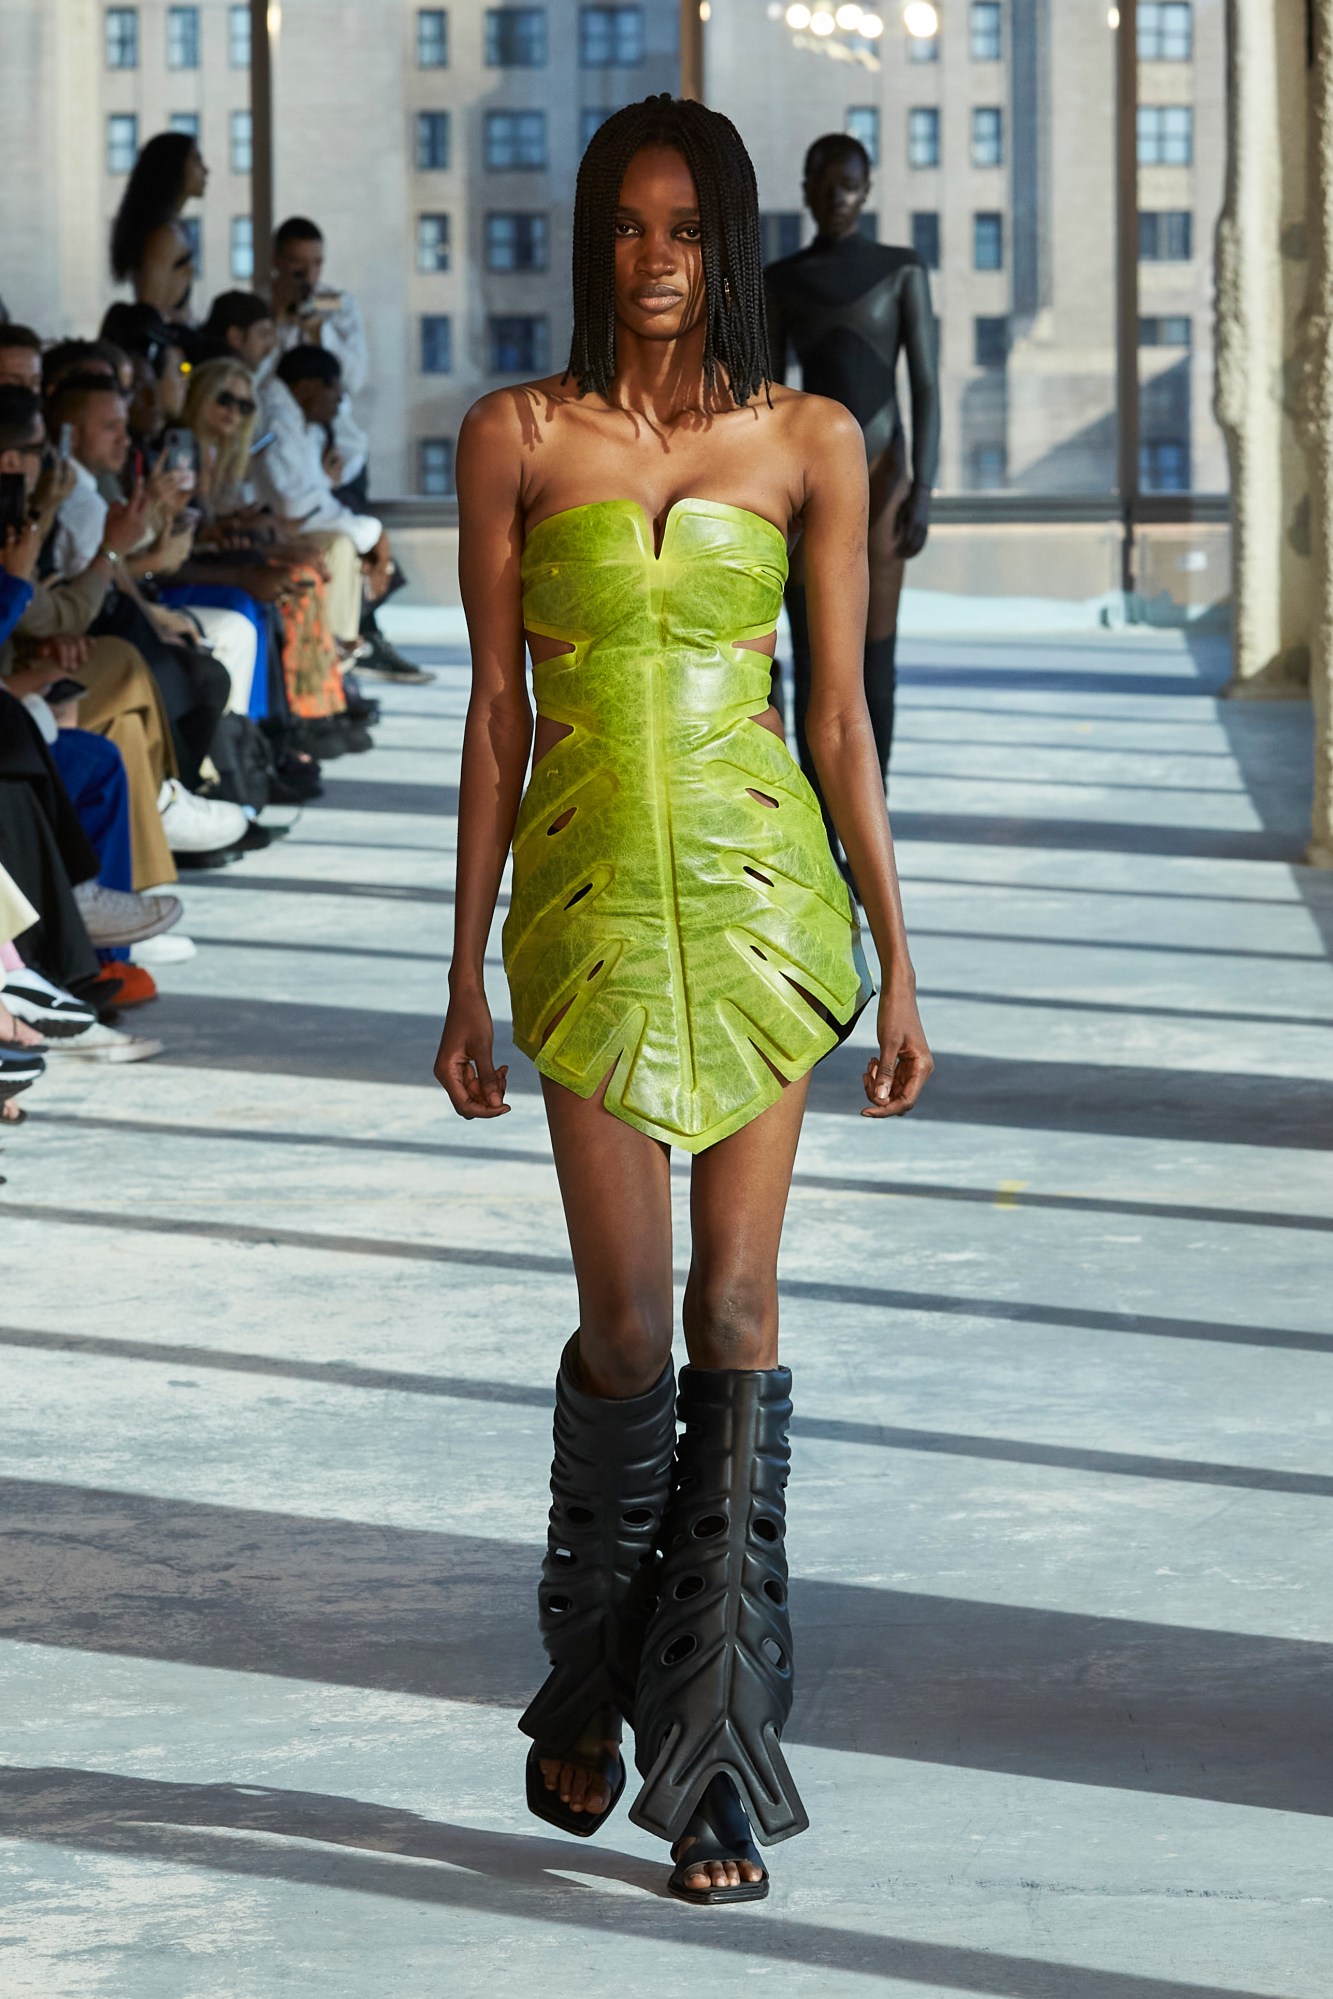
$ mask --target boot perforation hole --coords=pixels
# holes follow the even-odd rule
[[[786,1671],[786,1656],[782,1648],[773,1637],[765,1637],[761,1643],[761,1650],[767,1662],[779,1672]]]
[[[715,1513],[704,1516],[694,1523],[692,1530],[694,1538],[702,1540],[715,1538],[725,1532],[727,1524],[725,1517],[720,1514]]]
[[[767,1579],[763,1586],[764,1594],[774,1605],[781,1607],[785,1604],[786,1594],[782,1583],[774,1579]]]
[[[779,1529],[777,1523],[768,1517],[760,1516],[752,1522],[752,1532],[756,1538],[770,1544],[776,1543],[779,1538]]]
[[[579,1526],[591,1524],[595,1518],[593,1510],[585,1506],[574,1504],[565,1506],[565,1516],[570,1523]]]
[[[622,1515],[622,1520],[625,1525],[632,1527],[643,1527],[651,1524],[653,1517],[652,1511],[644,1506],[625,1511]]]
[[[551,1557],[554,1563],[560,1566],[571,1566],[575,1564],[576,1558],[572,1550],[564,1547],[556,1547],[551,1549]]]
[[[696,1596],[705,1589],[705,1579],[699,1574],[690,1574],[680,1579],[674,1588],[673,1595],[676,1600],[684,1601]]]
[[[545,1609],[551,1616],[561,1616],[571,1608],[571,1599],[564,1595],[551,1595],[546,1600]]]
[[[661,1655],[661,1662],[664,1667],[672,1667],[688,1660],[698,1648],[698,1641],[694,1633],[683,1633],[671,1641],[664,1649]]]

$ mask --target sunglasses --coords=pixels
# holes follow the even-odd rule
[[[219,406],[249,417],[256,413],[257,405],[254,400],[238,396],[227,389],[217,393],[214,400]]]

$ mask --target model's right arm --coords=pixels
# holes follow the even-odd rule
[[[503,1114],[505,1069],[494,1069],[492,1021],[484,986],[485,954],[506,858],[511,843],[532,744],[533,723],[524,666],[520,568],[522,545],[521,481],[522,441],[513,396],[505,392],[482,399],[468,414],[460,431],[457,462],[460,585],[471,647],[472,683],[464,735],[459,791],[454,942],[449,979],[450,999],[434,1073],[462,1117],[491,1117]]]

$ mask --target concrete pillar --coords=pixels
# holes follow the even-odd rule
[[[1306,857],[1314,865],[1333,868],[1333,0],[1312,0],[1314,60],[1309,69],[1309,153],[1308,276],[1305,304],[1300,318],[1294,403],[1298,430],[1307,455],[1310,486],[1310,683],[1315,719],[1315,793],[1311,844]]]
[[[1309,672],[1309,505],[1307,468],[1291,405],[1292,361],[1297,341],[1297,317],[1304,301],[1307,180],[1305,136],[1305,10],[1302,0],[1228,0],[1228,163],[1225,201],[1216,236],[1216,414],[1227,441],[1231,473],[1235,591],[1233,696],[1268,698],[1303,695]]]

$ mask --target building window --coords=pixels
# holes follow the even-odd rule
[[[168,121],[169,129],[173,132],[193,138],[197,142],[200,135],[200,113],[192,111],[171,113]]]
[[[1154,4],[1154,0],[1140,0],[1137,16],[1137,52],[1139,61],[1190,61],[1193,55],[1192,8],[1188,0],[1165,0],[1160,4]]]
[[[858,233],[868,241],[875,242],[879,241],[879,212],[863,209],[858,220]]]
[[[1003,163],[1003,114],[999,107],[974,107],[971,116],[971,160],[974,167],[1000,167]]]
[[[908,58],[912,64],[928,64],[938,62],[940,50],[939,35],[908,35]]]
[[[445,8],[418,9],[416,40],[417,66],[424,69],[442,68],[448,65],[448,16]]]
[[[416,265],[419,274],[433,274],[447,271],[450,266],[450,217],[445,213],[423,213],[417,217],[417,246]]]
[[[1191,165],[1193,156],[1193,108],[1186,105],[1140,105],[1137,110],[1137,157],[1139,166],[1160,165]]]
[[[245,4],[233,4],[228,9],[229,66],[233,69],[249,69],[251,62],[251,18],[249,6]]]
[[[446,171],[450,164],[450,117],[447,111],[418,112],[416,119],[416,166],[419,171]]]
[[[580,150],[585,150],[596,132],[605,121],[612,115],[612,110],[593,107],[583,107],[580,112]]]
[[[934,107],[917,107],[908,111],[908,161],[911,168],[934,168],[940,165],[940,111]]]
[[[760,223],[762,260],[765,265],[795,254],[800,249],[802,220],[800,211],[761,212]]]
[[[253,281],[254,270],[253,223],[249,213],[231,217],[230,232],[230,268],[232,280],[249,285]]]
[[[452,323],[449,315],[422,315],[420,323],[420,369],[424,375],[446,375],[452,372]]]
[[[249,175],[253,170],[253,127],[251,111],[247,108],[234,110],[229,114],[230,166],[232,172],[239,175]]]
[[[1007,451],[1004,443],[984,443],[973,446],[969,455],[970,487],[973,491],[1001,491],[1008,485]]]
[[[523,169],[544,169],[547,165],[546,115],[541,111],[493,111],[485,113],[484,130],[484,160],[488,170]]]
[[[1142,442],[1140,449],[1140,488],[1148,493],[1185,492],[1189,490],[1189,446],[1181,440],[1161,439]]]
[[[999,212],[976,212],[973,217],[974,269],[981,271],[998,271],[1003,269],[1003,218]]]
[[[1192,211],[1141,211],[1139,215],[1139,259],[1145,262],[1189,262],[1192,258]]]
[[[174,70],[194,70],[200,67],[200,16],[198,6],[169,6],[167,13],[167,67]]]
[[[444,438],[421,439],[418,447],[419,487],[423,496],[450,498],[454,496],[454,445],[452,439]]]
[[[591,5],[581,7],[579,19],[580,61],[583,67],[592,68],[636,66],[643,61],[645,53],[644,19],[642,6],[636,5]]]
[[[910,219],[912,245],[927,270],[939,270],[941,257],[941,235],[940,216],[937,211],[914,211]]]
[[[489,368],[493,374],[544,373],[549,367],[549,322],[545,316],[523,316],[504,315],[491,317],[488,322]]]
[[[107,119],[106,138],[107,172],[114,174],[128,174],[133,170],[138,152],[138,123],[136,113],[111,114]]]
[[[490,8],[486,13],[485,60],[488,67],[542,67],[547,61],[546,9],[537,7]]]
[[[491,212],[485,217],[485,268],[494,271],[537,271],[546,269],[548,261],[548,219],[545,213]]]
[[[847,110],[845,120],[845,131],[863,146],[873,167],[880,163],[880,114],[877,106],[854,106]]]
[[[1009,322],[1006,316],[978,316],[974,323],[974,362],[978,368],[1000,368],[1005,366],[1009,349]]]
[[[138,11],[137,7],[114,7],[107,10],[105,18],[106,67],[113,70],[132,70],[137,68],[139,62]]]
[[[1144,347],[1171,347],[1187,349],[1192,348],[1192,323],[1189,315],[1168,315],[1139,318],[1139,344]]]
[[[1000,0],[973,0],[970,13],[970,53],[972,61],[1000,61],[1002,57],[1002,18]]]

